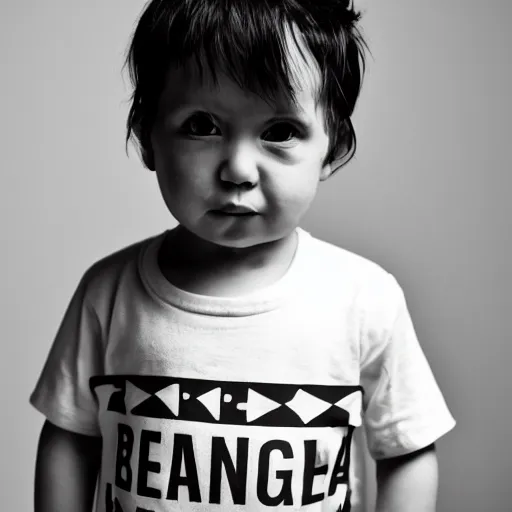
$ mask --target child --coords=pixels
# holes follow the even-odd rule
[[[377,461],[378,511],[434,511],[437,491],[437,463],[433,442],[455,426],[415,335],[402,290],[393,276],[371,261],[317,239],[298,227],[321,182],[326,180],[354,155],[355,139],[350,119],[359,92],[364,66],[364,43],[357,28],[358,15],[346,0],[152,0],[145,9],[134,34],[127,61],[135,87],[128,123],[128,137],[136,136],[145,165],[156,174],[164,202],[179,224],[176,228],[117,252],[92,266],[83,277],[71,301],[30,401],[47,419],[39,441],[35,491],[36,511],[91,511],[97,483],[96,512],[308,510],[312,512],[357,510],[362,497],[349,456],[354,429],[364,424],[370,453]]]

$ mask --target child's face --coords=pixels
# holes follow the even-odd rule
[[[284,95],[271,105],[255,94],[243,90],[225,75],[218,73],[218,88],[206,73],[201,81],[196,67],[192,64],[184,69],[170,69],[160,102],[158,115],[151,138],[156,172],[163,197],[170,212],[182,226],[200,238],[224,247],[243,248],[280,240],[292,232],[308,209],[315,195],[319,181],[328,177],[331,168],[322,164],[329,147],[322,107],[315,102],[319,77],[318,71],[297,57],[294,61],[300,87],[296,89],[296,106],[287,102]],[[236,205],[240,210],[229,213]]]

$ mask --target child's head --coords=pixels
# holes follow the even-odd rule
[[[355,152],[355,134],[350,120],[360,89],[364,68],[363,40],[356,26],[359,16],[346,0],[152,0],[142,14],[130,45],[127,61],[134,87],[133,99],[127,125],[127,142],[133,135],[138,142],[145,165],[156,172],[168,208],[181,224],[200,237],[225,245],[244,246],[278,239],[292,230],[310,205],[318,184],[350,159]],[[217,212],[232,203],[242,204],[258,211],[257,215],[239,217]]]

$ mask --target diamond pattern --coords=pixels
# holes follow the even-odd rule
[[[360,426],[362,423],[361,413],[362,403],[362,397],[360,392],[356,391],[346,396],[337,402],[335,405],[345,410],[349,413],[350,417],[350,424],[356,427]]]
[[[155,418],[212,423],[217,422],[228,425],[247,425],[308,428],[345,426],[361,426],[362,387],[357,385],[332,385],[218,381],[201,379],[176,378],[171,376],[129,375],[103,375],[91,378],[90,386],[97,399],[102,410]]]
[[[300,389],[299,389],[292,400],[285,404],[298,415],[305,424],[309,423],[313,419],[321,414],[331,407],[331,403],[322,400]]]

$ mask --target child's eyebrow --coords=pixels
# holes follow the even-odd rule
[[[169,104],[165,110],[167,115],[178,115],[185,112],[192,112],[196,110],[203,110],[217,112],[224,115],[240,115],[240,112],[232,108],[226,108],[219,104],[206,101],[186,102],[188,101],[173,104]],[[280,106],[269,109],[269,115],[272,121],[284,118],[297,118],[305,122],[309,122],[309,117],[303,108],[299,105],[294,106],[290,104],[290,107],[286,107]]]

